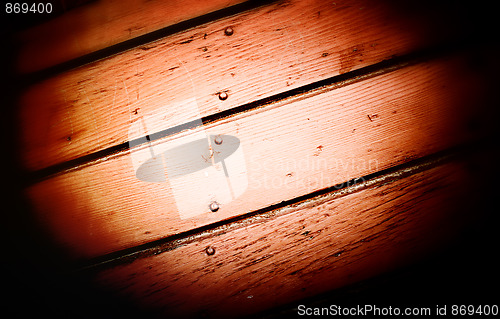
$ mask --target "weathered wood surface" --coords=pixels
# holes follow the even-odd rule
[[[59,75],[32,86],[20,99],[21,155],[23,165],[29,170],[36,170],[127,142],[129,126],[142,117],[166,111],[171,114],[157,124],[164,129],[327,78],[410,52],[427,45],[430,40],[425,25],[408,23],[403,16],[399,16],[380,3],[367,2],[360,0],[338,1],[297,1],[277,3],[203,25]],[[183,108],[175,105],[194,98],[197,108]],[[222,102],[217,94],[223,90],[230,96]],[[227,37],[223,31],[230,26],[234,33]]]
[[[261,223],[255,223],[218,236],[209,237],[157,255],[139,259],[131,263],[103,271],[97,277],[98,282],[109,289],[117,290],[121,295],[163,315],[189,317],[236,317],[285,304],[389,271],[413,261],[437,249],[471,217],[465,217],[462,198],[466,198],[469,173],[465,165],[460,162],[446,164],[394,181],[392,176],[384,176],[366,189],[343,196],[328,194],[283,210],[283,214]],[[215,249],[214,255],[207,255],[207,246]]]
[[[228,134],[239,138],[244,159],[233,165],[247,177],[248,184],[245,191],[236,199],[223,205],[213,214],[209,209],[210,201],[201,195],[208,190],[217,193],[225,184],[208,175],[198,175],[194,181],[173,180],[157,183],[138,180],[131,158],[141,152],[149,152],[148,148],[125,152],[118,156],[38,183],[29,187],[27,193],[37,211],[38,216],[60,242],[77,257],[91,257],[144,243],[214,222],[236,216],[374,172],[457,145],[474,136],[470,123],[480,111],[481,81],[464,66],[462,59],[442,59],[407,67],[346,86],[322,93],[302,96],[293,101],[265,107],[214,123],[202,128],[211,134]],[[179,197],[182,202],[204,207],[190,212],[179,210]],[[158,147],[184,139],[181,134],[157,141]],[[187,138],[204,134],[200,128],[187,133]],[[210,174],[223,174],[220,165],[214,165]],[[191,215],[186,219],[180,219],[184,214]]]
[[[19,33],[16,37],[20,47],[16,66],[16,70],[20,73],[27,73],[41,70],[55,65],[145,34],[158,30],[165,27],[243,2],[245,0],[216,0],[204,1],[192,0],[170,1],[120,0],[101,0],[91,2],[70,11],[48,22]]]

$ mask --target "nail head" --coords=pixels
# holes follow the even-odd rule
[[[220,92],[219,95],[219,99],[222,100],[226,100],[228,98],[228,94],[225,92]]]
[[[231,36],[233,34],[234,30],[233,31],[232,27],[227,27],[224,32],[225,35],[227,36]]]
[[[221,137],[222,136],[216,136],[214,140],[214,143],[217,145],[221,145],[223,141]]]
[[[207,255],[209,255],[210,256],[215,254],[215,248],[210,246],[209,246],[205,249]]]
[[[216,202],[212,202],[209,206],[210,210],[213,212],[215,212],[219,210],[219,204]]]

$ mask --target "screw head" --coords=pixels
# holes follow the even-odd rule
[[[212,212],[215,212],[219,210],[219,208],[220,208],[218,203],[214,201],[215,202],[210,203],[209,208]]]
[[[210,256],[215,254],[215,248],[211,246],[207,246],[205,250],[206,254]]]
[[[232,27],[228,27],[224,30],[224,34],[227,36],[231,36],[234,32],[233,28]]]
[[[219,95],[219,99],[222,100],[226,100],[228,98],[228,94],[225,92],[220,92]]]
[[[220,135],[218,136],[216,136],[214,140],[214,143],[217,145],[221,145],[223,141]]]

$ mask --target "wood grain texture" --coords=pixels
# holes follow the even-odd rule
[[[385,180],[368,188],[339,198],[329,194],[287,209],[287,213],[265,222],[254,224],[220,235],[194,242],[158,255],[136,260],[131,263],[103,271],[97,276],[97,282],[149,310],[153,309],[161,315],[189,317],[238,317],[292,302],[377,275],[407,264],[437,249],[462,227],[468,218],[462,212],[464,201],[457,199],[466,197],[469,174],[462,162],[452,162],[396,181]],[[214,247],[214,255],[207,255],[205,247]]]
[[[423,36],[426,26],[411,24],[380,3],[367,3],[363,0],[331,1],[318,0],[281,2],[194,28],[65,73],[32,86],[20,99],[21,155],[23,166],[33,171],[129,141],[128,132],[130,125],[142,117],[167,111],[171,114],[158,125],[164,129],[226,110],[320,80],[376,63],[393,56],[408,53],[429,43],[430,38]],[[195,98],[196,109],[178,107],[178,103]],[[218,92],[228,92],[229,98],[223,101],[219,100]],[[230,36],[224,35],[224,29],[230,25],[235,32]]]
[[[462,59],[445,59],[415,65],[330,91],[249,112],[182,134],[171,136],[155,143],[159,147],[201,134],[228,134],[239,138],[243,159],[232,166],[243,170],[249,184],[238,198],[223,204],[215,214],[208,209],[212,199],[204,195],[208,191],[216,195],[227,184],[211,177],[222,172],[221,166],[213,165],[210,175],[198,175],[192,180],[167,178],[162,184],[138,180],[132,158],[141,152],[149,152],[147,148],[124,152],[119,156],[43,181],[28,188],[27,193],[42,222],[69,251],[77,257],[91,257],[144,243],[235,216],[327,187],[445,149],[468,140],[476,134],[468,124],[481,112],[480,101],[482,82],[464,67]],[[201,207],[188,213],[180,209],[179,200]],[[180,219],[184,214],[190,214],[191,218]]]
[[[207,1],[185,0],[180,1],[110,0],[102,0],[89,3],[68,12],[50,21],[17,34],[17,41],[20,47],[16,67],[17,71],[22,74],[41,70],[62,63],[116,44],[204,14],[240,3],[245,0],[213,0]]]

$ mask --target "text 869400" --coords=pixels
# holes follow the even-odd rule
[[[53,8],[51,2],[45,3],[39,2],[41,3],[6,3],[5,6],[5,12],[8,14],[18,14],[39,13],[52,13]]]

